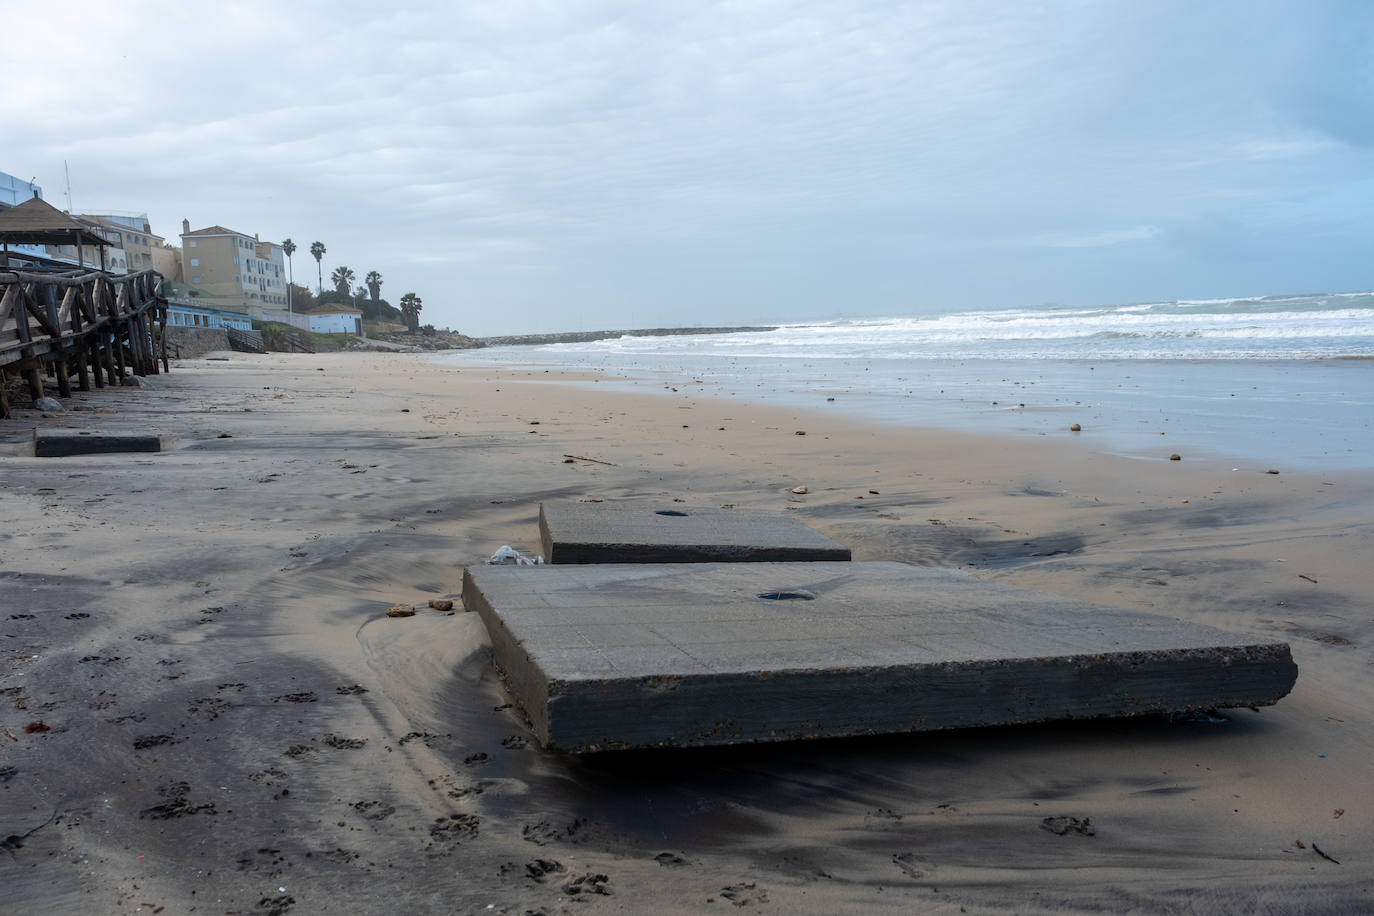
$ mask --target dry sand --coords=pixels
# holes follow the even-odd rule
[[[1365,913],[1374,909],[1374,528],[1370,474],[1265,473],[1265,467],[1119,459],[1096,452],[1090,433],[1017,441],[846,423],[841,402],[808,413],[702,400],[691,393],[633,396],[559,384],[553,375],[434,366],[415,355],[233,356],[227,361],[188,361],[152,388],[81,393],[52,419],[22,410],[0,426],[0,838],[0,911],[18,913],[734,912]],[[535,552],[540,499],[648,497],[700,505],[781,508],[854,549],[855,558],[968,567],[985,578],[1288,640],[1301,670],[1295,692],[1273,708],[1226,712],[1226,721],[1171,723],[1157,718],[575,759],[545,753],[532,742],[488,662],[477,616],[424,609],[428,598],[457,597],[462,569],[507,544]],[[164,454],[35,459],[24,453],[33,426],[159,429],[173,444]],[[1045,817],[1089,819],[1094,834],[1043,830]],[[387,607],[420,604],[416,617],[387,618]]]

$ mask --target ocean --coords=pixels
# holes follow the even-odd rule
[[[621,337],[590,342],[498,347],[444,354],[443,361],[463,365],[500,365],[597,373],[603,385],[669,394],[759,401],[837,411],[886,423],[1023,436],[1079,436],[1103,451],[1148,460],[1166,460],[1172,452],[1220,464],[1333,470],[1374,468],[1374,291],[1073,307],[955,311],[939,314],[784,324],[773,331],[655,337]]]

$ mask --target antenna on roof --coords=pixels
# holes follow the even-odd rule
[[[64,172],[66,180],[66,193],[68,208],[68,212],[71,212],[73,208],[71,195],[70,176],[67,160],[64,159]]]

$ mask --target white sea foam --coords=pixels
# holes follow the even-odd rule
[[[603,371],[603,383],[663,386],[667,380],[706,380],[692,395],[771,399],[806,405],[840,394],[848,410],[889,422],[961,425],[986,430],[989,423],[1046,434],[1065,425],[1065,412],[1084,417],[1102,440],[1152,455],[1165,431],[1173,448],[1183,441],[1234,453],[1274,455],[1319,466],[1367,466],[1374,457],[1374,292],[951,312],[787,324],[767,332],[622,338],[547,346],[461,351],[442,358],[456,362],[490,362]],[[1354,356],[1372,359],[1323,363],[1316,368],[1286,362]]]
[[[1079,308],[1013,309],[784,325],[770,332],[649,338],[628,336],[595,342],[561,344],[547,349],[565,357],[598,356],[613,362],[618,357],[716,356],[743,359],[968,359],[973,358],[1030,359],[1309,358],[1318,356],[1374,354],[1374,293],[1345,294],[1338,308],[1325,296],[1213,300]]]

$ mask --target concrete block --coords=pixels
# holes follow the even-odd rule
[[[116,434],[87,430],[59,429],[35,429],[34,434],[35,457],[63,457],[103,453],[138,452],[158,452],[162,449],[160,437],[155,434],[136,434],[130,433]]]
[[[848,561],[851,557],[849,549],[781,512],[688,507],[670,502],[641,500],[630,502],[586,503],[563,501],[541,504],[539,524],[545,560],[555,564],[747,562],[776,561]]]
[[[481,615],[491,635],[496,663],[544,746],[578,752],[656,746],[708,745],[917,731],[1273,704],[1291,690],[1298,673],[1286,643],[1238,635],[1195,624],[983,581],[960,571],[885,563],[807,562],[607,565],[469,568],[464,575],[463,604]]]

